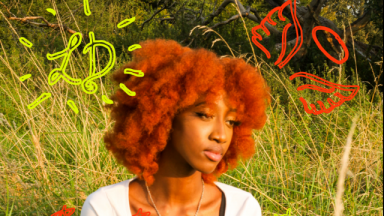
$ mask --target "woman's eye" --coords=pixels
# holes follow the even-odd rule
[[[231,126],[238,126],[242,123],[239,121],[229,120],[231,121],[227,121],[229,122]]]
[[[202,118],[208,118],[213,117],[208,115],[209,114],[201,113],[196,113],[196,115]]]

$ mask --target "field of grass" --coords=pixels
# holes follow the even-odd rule
[[[325,65],[314,67],[313,71],[306,72],[319,75],[334,83],[359,85],[361,89],[352,101],[348,101],[328,114],[312,115],[305,113],[299,97],[303,97],[309,102],[313,103],[319,100],[326,102],[327,94],[308,90],[299,92],[295,89],[304,81],[291,82],[288,77],[297,71],[293,71],[287,66],[280,71],[259,59],[261,71],[271,89],[272,101],[268,111],[268,120],[263,130],[254,132],[256,154],[249,160],[239,162],[239,166],[220,177],[220,181],[251,192],[260,204],[264,215],[283,214],[290,208],[292,215],[334,215],[336,198],[341,161],[354,117],[356,121],[356,128],[353,132],[348,166],[343,184],[345,189],[343,195],[344,215],[383,215],[383,94],[378,89],[379,83],[371,83],[372,87],[369,91],[358,77],[357,70],[372,73],[371,69],[357,68],[351,79],[347,79],[343,65],[337,68],[329,68]],[[114,123],[109,120],[109,114],[103,107],[102,95],[111,95],[116,88],[110,81],[109,76],[98,79],[99,91],[93,95],[84,94],[79,86],[74,86],[62,81],[52,86],[48,85],[48,75],[51,70],[59,65],[61,61],[51,62],[48,66],[42,54],[23,46],[20,53],[6,51],[2,40],[0,50],[0,215],[51,215],[65,205],[76,208],[75,215],[80,215],[81,208],[87,196],[101,187],[119,182],[134,177],[118,164],[105,148],[102,140],[104,132]],[[67,74],[78,77],[87,77],[89,57],[76,50],[67,67]],[[49,92],[53,96],[31,111],[26,106],[33,102],[42,92]],[[65,103],[69,99],[75,101],[79,110],[77,115]],[[33,76],[22,83],[18,78],[33,70]],[[116,61],[119,66],[125,61],[121,55]],[[29,61],[24,64],[20,60],[21,56]],[[103,65],[99,62],[96,68],[100,69]],[[245,60],[253,55],[242,56]],[[234,50],[235,57],[241,55]],[[255,64],[254,58],[248,63]]]

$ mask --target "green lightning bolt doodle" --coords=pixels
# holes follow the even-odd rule
[[[77,32],[71,36],[69,40],[68,47],[63,50],[62,51],[51,54],[47,53],[47,59],[52,60],[63,57],[64,55],[64,58],[61,64],[60,68],[53,69],[50,73],[48,77],[48,82],[51,86],[58,82],[62,77],[67,83],[74,85],[80,85],[81,83],[81,79],[73,78],[66,73],[65,70],[69,61],[70,56],[73,51],[80,45],[82,39],[82,35],[81,34]]]
[[[98,88],[97,84],[91,80],[93,80],[99,78],[107,74],[113,67],[115,62],[116,56],[115,50],[113,45],[106,41],[102,40],[95,40],[94,32],[90,32],[89,34],[90,42],[85,46],[83,50],[83,54],[90,53],[90,63],[89,76],[83,80],[81,84],[83,91],[87,93],[88,94],[92,94],[96,92]],[[109,60],[107,66],[103,69],[100,72],[96,73],[96,47],[97,47],[99,46],[103,47],[107,49],[109,53]]]

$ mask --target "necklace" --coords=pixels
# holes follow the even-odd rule
[[[145,183],[147,190],[148,193],[152,203],[158,215],[158,216],[162,216],[161,215],[156,207],[154,202],[153,200],[150,192],[146,181],[145,182]],[[202,184],[203,186],[202,193],[198,206],[197,210],[195,214],[195,216],[197,216],[197,215],[199,211],[200,207],[204,192],[204,182],[202,178]]]

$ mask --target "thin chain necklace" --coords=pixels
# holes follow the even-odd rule
[[[153,200],[150,192],[146,181],[145,182],[145,183],[147,190],[148,193],[152,203],[158,215],[158,216],[162,216],[161,215],[156,207],[156,206]],[[197,210],[195,214],[195,216],[197,216],[201,205],[202,197],[203,199],[204,189],[204,182],[202,178],[202,184],[203,186],[202,193],[198,206]]]

